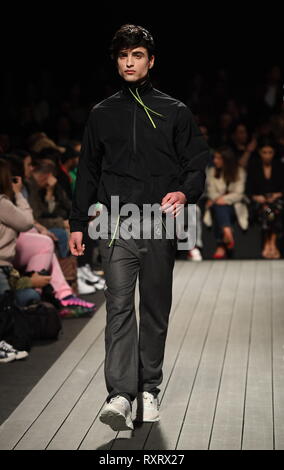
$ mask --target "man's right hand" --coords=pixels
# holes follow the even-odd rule
[[[69,242],[69,246],[71,254],[76,256],[80,256],[84,254],[85,246],[86,245],[82,244],[83,236],[83,232],[71,232]]]

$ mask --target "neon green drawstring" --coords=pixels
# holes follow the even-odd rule
[[[120,216],[119,214],[118,217],[115,230],[112,238],[111,241],[108,246],[110,247],[112,244],[114,240],[117,230],[119,224]]]
[[[140,96],[138,92],[138,88],[136,88],[136,92],[138,96],[135,95],[131,89],[130,87],[129,89],[131,93],[138,102],[141,106],[142,105],[152,124],[155,129],[156,127],[156,126],[148,111],[148,110],[157,115],[163,117],[163,115],[153,110],[145,105]]]

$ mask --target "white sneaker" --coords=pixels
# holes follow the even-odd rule
[[[192,260],[193,261],[200,261],[202,260],[202,256],[200,250],[198,248],[194,248],[191,250],[189,250],[188,254],[188,258]]]
[[[16,358],[16,357],[15,353],[8,352],[0,348],[0,363],[7,363],[15,360]]]
[[[27,351],[20,351],[16,350],[13,346],[3,340],[0,343],[0,350],[2,353],[1,362],[9,362],[14,359],[18,360],[26,358],[29,355]],[[6,361],[3,353],[6,353]]]
[[[85,265],[77,268],[77,270],[78,276],[89,281],[91,283],[95,283],[99,281],[100,279],[97,275],[93,273],[91,269],[89,264],[87,264]]]
[[[94,285],[87,284],[83,278],[79,276],[77,278],[77,284],[78,294],[92,294],[96,292],[96,289]]]
[[[90,285],[94,285],[96,290],[103,290],[105,286],[105,280],[100,277],[93,272],[89,264],[87,264],[82,267],[79,267],[77,270],[78,276],[86,282],[86,284]]]
[[[109,403],[106,404],[99,418],[101,422],[110,426],[114,431],[133,430],[134,428],[132,420],[131,411],[131,407],[129,402],[124,396],[117,395],[111,399]]]
[[[155,398],[153,394],[149,392],[145,391],[143,392],[139,392],[137,396],[137,402],[136,421],[143,422],[155,422],[160,420],[159,411],[159,401],[158,397]]]

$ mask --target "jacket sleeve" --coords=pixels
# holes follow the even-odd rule
[[[178,190],[183,192],[187,198],[187,203],[194,204],[198,201],[204,190],[206,177],[206,173],[205,171],[210,159],[210,150],[196,123],[190,110],[185,104],[180,103],[178,109],[177,122],[175,134],[175,145],[181,169],[181,184],[178,189]]]
[[[69,220],[70,228],[70,232],[79,231],[83,232],[87,226],[88,220],[89,220],[88,213],[89,207],[93,204],[97,202],[97,195],[101,171],[101,166],[103,151],[102,145],[100,144],[98,132],[97,119],[95,109],[90,112],[84,131],[81,150],[80,154],[75,186],[72,198],[72,205]]]
[[[16,193],[15,200],[16,198],[16,204],[15,204],[7,198],[3,198],[1,202],[1,214],[0,219],[2,223],[18,232],[24,232],[30,230],[33,226],[34,222],[33,213],[31,208],[27,201],[21,193]]]

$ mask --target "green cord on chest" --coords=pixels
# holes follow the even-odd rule
[[[133,96],[140,105],[142,105],[148,117],[154,128],[156,128],[156,126],[152,118],[149,113],[149,111],[161,117],[163,117],[163,115],[153,110],[147,106],[145,105],[140,96],[138,90],[138,88],[136,88],[136,94],[129,88],[130,91]],[[137,93],[137,97],[136,95]]]

